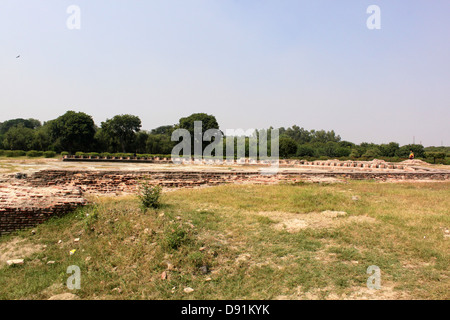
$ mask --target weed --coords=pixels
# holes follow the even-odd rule
[[[158,185],[153,185],[146,181],[142,182],[141,182],[139,187],[138,194],[138,198],[140,199],[142,206],[144,210],[150,208],[156,209],[160,207],[160,197],[162,189],[162,187]]]

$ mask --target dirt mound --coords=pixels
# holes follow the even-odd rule
[[[424,166],[429,166],[430,164],[421,160],[417,159],[412,159],[414,160],[409,159],[408,160],[402,161],[401,164],[406,165]]]

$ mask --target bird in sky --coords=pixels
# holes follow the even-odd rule
[[[19,55],[15,58],[20,58],[20,55]]]

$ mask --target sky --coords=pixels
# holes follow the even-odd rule
[[[354,0],[121,0],[0,0],[0,121],[16,118],[34,118],[44,121],[54,119],[69,110],[84,112],[92,116],[97,125],[118,114],[131,114],[139,116],[144,130],[177,123],[180,118],[199,112],[215,115],[222,130],[298,126],[311,130],[334,130],[342,139],[356,143],[366,142],[383,143],[394,141],[402,145],[415,142],[428,146],[450,145],[450,0],[412,0],[408,1]],[[376,4],[380,9],[380,29],[369,29],[366,22],[371,15],[366,8]],[[73,22],[72,12],[66,11],[72,4],[80,8],[79,29],[69,29],[66,21]]]

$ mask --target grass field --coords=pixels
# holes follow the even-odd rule
[[[60,293],[71,292],[83,299],[450,299],[449,265],[450,241],[450,183],[378,183],[365,181],[338,184],[258,185],[228,185],[197,189],[186,189],[163,193],[161,209],[142,211],[136,197],[94,198],[89,206],[36,227],[34,235],[28,230],[0,238],[0,257],[25,258],[24,265],[8,266],[0,260],[0,299],[45,299]],[[81,289],[70,291],[66,288],[67,267],[77,265],[81,271]],[[381,269],[381,288],[377,290],[367,288],[367,268],[374,265]],[[184,288],[193,288],[194,292],[186,293]],[[68,254],[75,248],[75,255]]]

